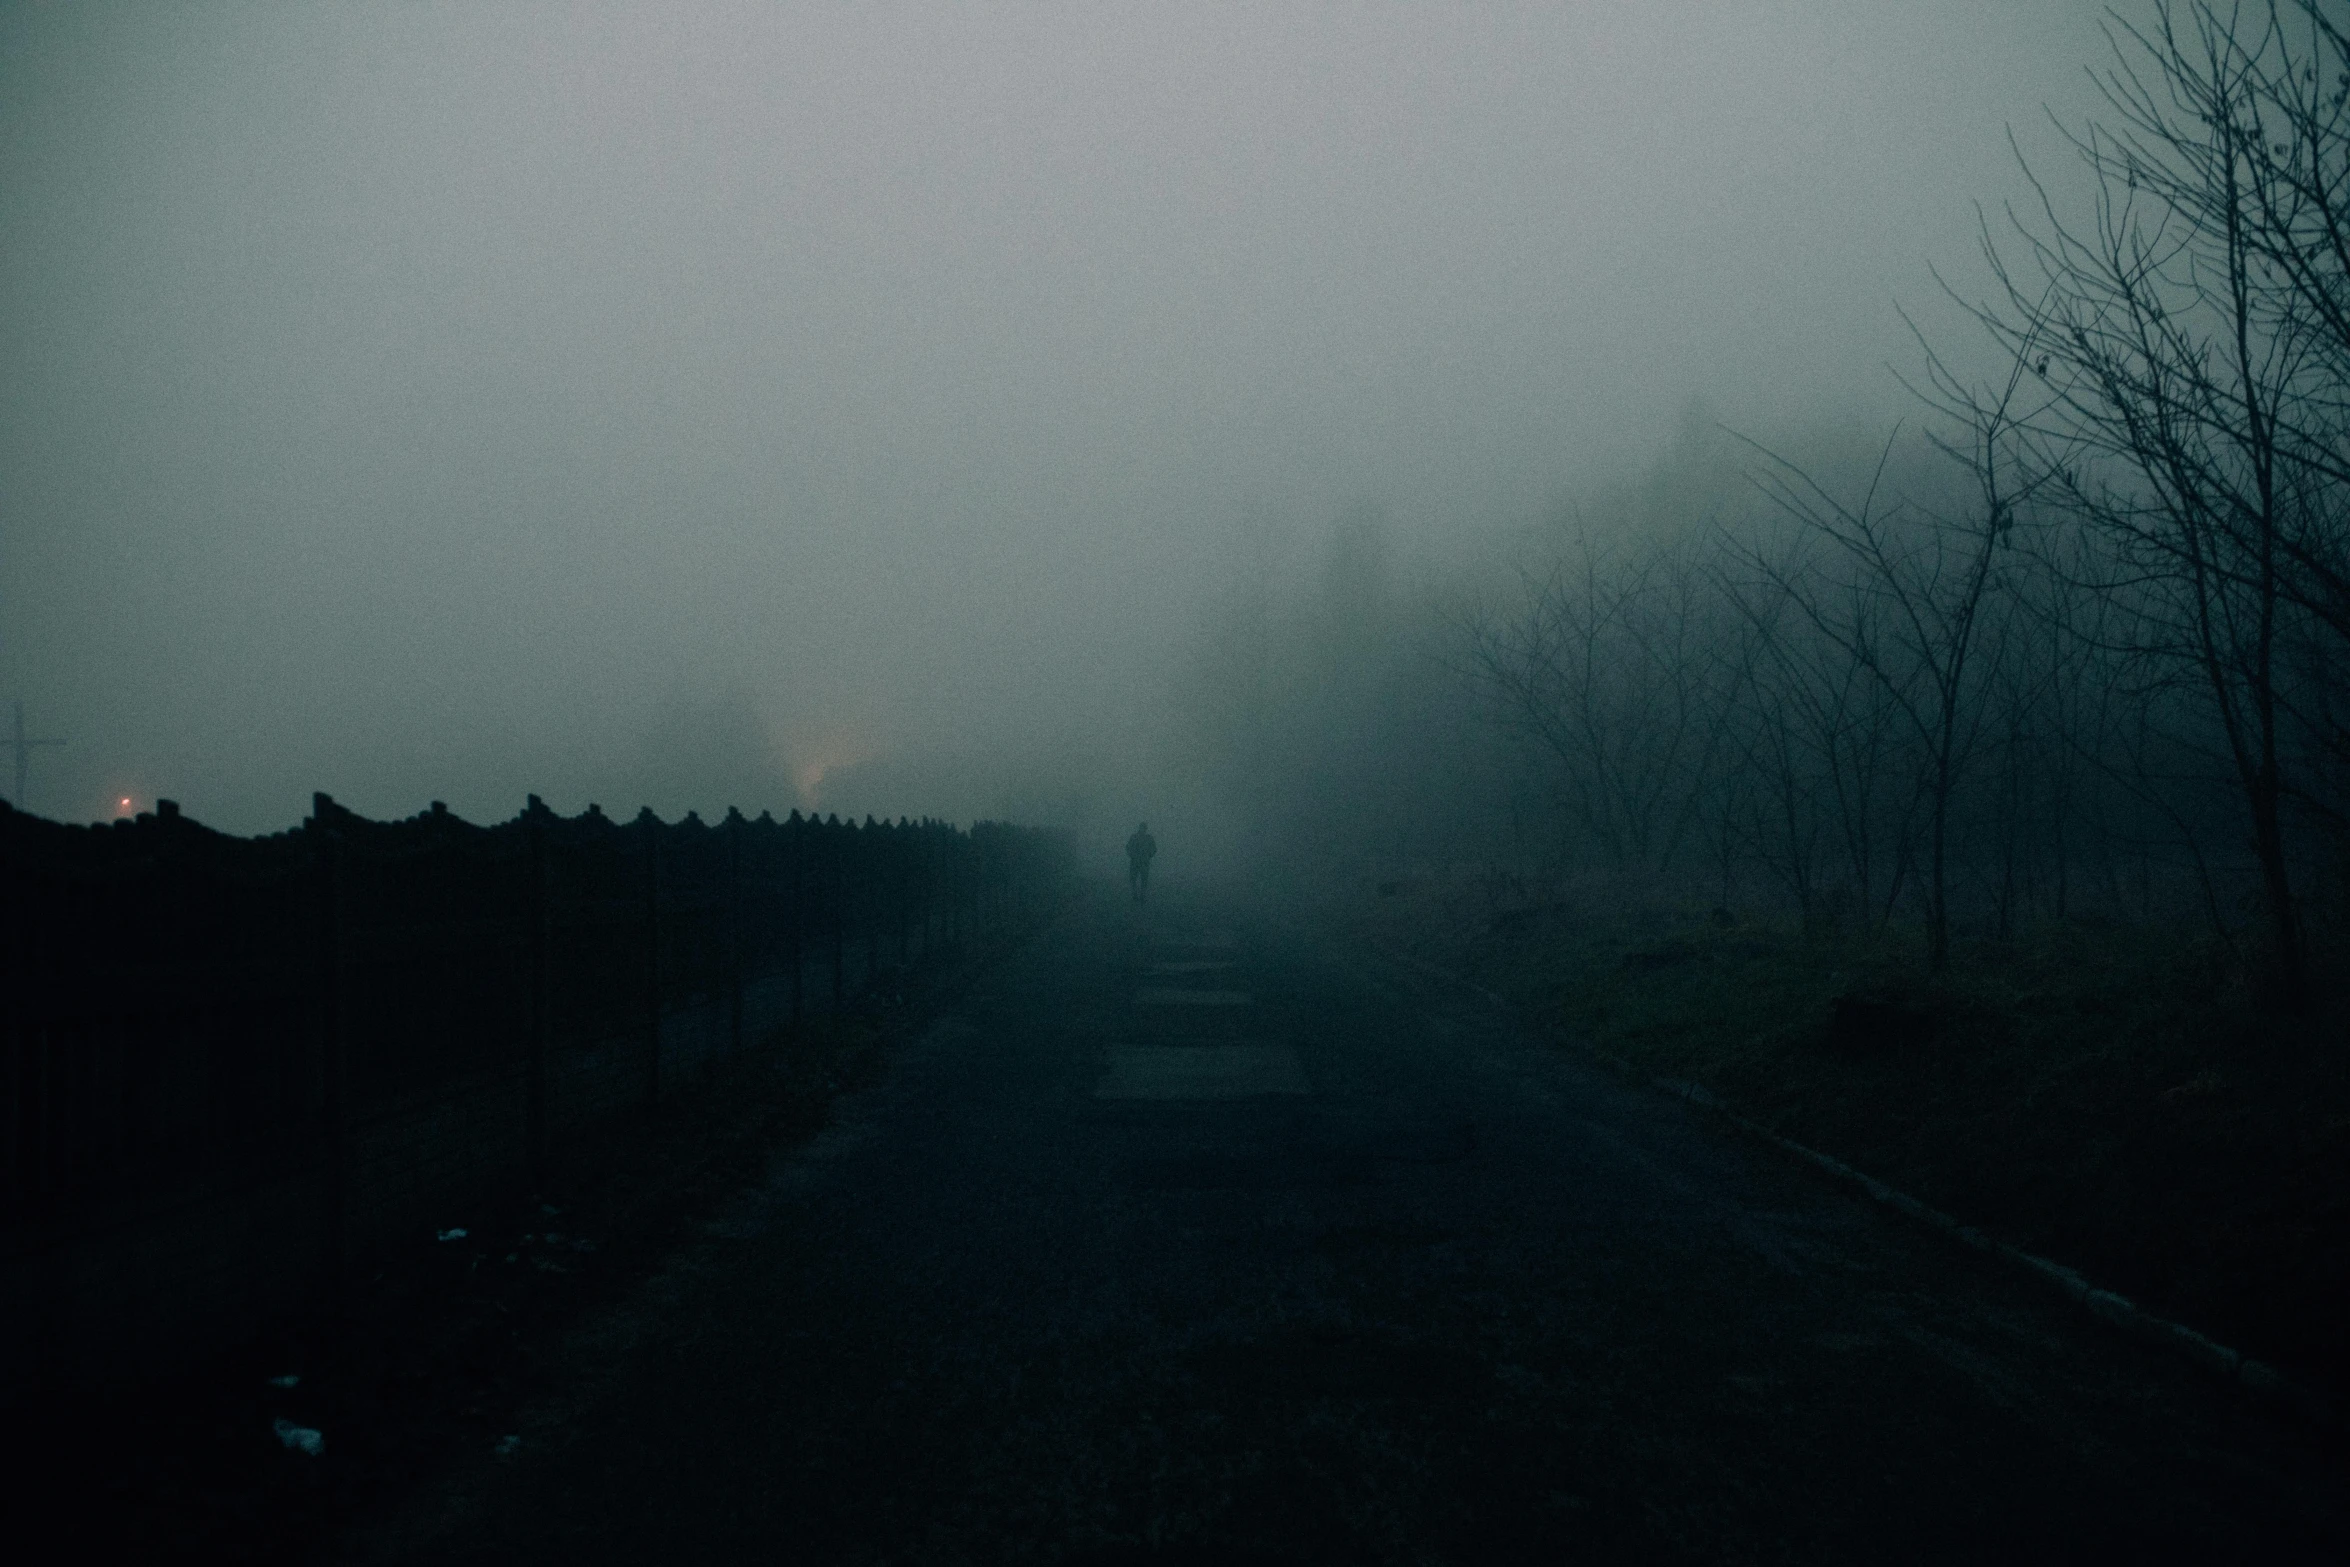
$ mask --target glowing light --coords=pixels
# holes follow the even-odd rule
[[[872,748],[856,738],[836,736],[820,743],[814,756],[790,770],[802,807],[813,810],[820,807],[822,786],[827,775],[847,770],[872,758]]]

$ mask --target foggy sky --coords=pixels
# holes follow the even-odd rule
[[[316,788],[376,815],[439,800],[480,819],[507,816],[534,790],[563,810],[806,805],[971,816],[1090,790],[1112,818],[1150,805],[1133,765],[1169,660],[1219,592],[1302,560],[1348,507],[1382,507],[1408,556],[1437,559],[1659,450],[1692,398],[1764,434],[1911,413],[1884,365],[1914,359],[1895,302],[1940,321],[1928,264],[1967,274],[1977,201],[2016,190],[2004,126],[2045,150],[2044,102],[2076,113],[2102,49],[2093,4],[2046,0],[1652,3],[1511,8],[19,5],[0,13],[0,687],[70,745],[37,761],[31,807],[81,821],[165,794],[232,831],[291,826]]]

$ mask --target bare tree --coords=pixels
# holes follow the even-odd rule
[[[2018,444],[2068,507],[2097,526],[2113,555],[2112,585],[2131,594],[2154,654],[2194,671],[2251,831],[2277,997],[2294,1008],[2309,1001],[2308,955],[2295,897],[2290,812],[2296,805],[2343,821],[2342,801],[2311,754],[2350,754],[2336,698],[2350,626],[2350,568],[2343,498],[2350,471],[2350,39],[2321,0],[2246,6],[2164,2],[2143,28],[2117,18],[2109,27],[2116,63],[2099,76],[2107,117],[2066,135],[2095,184],[2088,213],[2070,217],[2043,184],[2031,216],[2007,212],[2011,256],[1985,224],[1983,248],[1995,281],[1992,301],[1969,307],[1994,338],[2040,376],[2050,395],[2021,424]],[[1972,415],[1982,404],[1936,367],[1935,391],[1944,408]]]
[[[1748,843],[1753,854],[1794,893],[1807,927],[1823,918],[1835,924],[1848,890],[1872,924],[1888,921],[1901,898],[1912,859],[1917,791],[1913,777],[1904,788],[1901,719],[1880,682],[1857,663],[1847,644],[1821,635],[1798,603],[1797,586],[1819,582],[1814,538],[1801,533],[1756,570],[1764,544],[1725,538],[1722,590],[1744,617],[1753,640],[1752,709],[1737,727],[1743,771],[1752,777]],[[1816,860],[1821,837],[1830,834],[1843,856],[1843,881],[1825,884]],[[1848,599],[1838,607],[1844,618],[1856,621],[1870,612],[1866,604]]]
[[[1705,802],[1705,790],[1726,751],[1726,682],[1737,678],[1718,659],[1712,634],[1725,617],[1708,598],[1709,577],[1678,547],[1653,542],[1623,553],[1609,554],[1586,531],[1568,556],[1539,570],[1521,567],[1517,600],[1503,609],[1481,603],[1459,626],[1467,675],[1494,698],[1502,721],[1551,760],[1569,817],[1611,864],[1670,871]]]
[[[1798,465],[1760,446],[1756,483],[1775,504],[1827,547],[1812,572],[1794,572],[1758,549],[1746,548],[1744,563],[1783,593],[1810,625],[1880,691],[1907,727],[1921,754],[1918,788],[1927,811],[1927,914],[1929,966],[1938,973],[1947,963],[1949,939],[1949,835],[1953,795],[1979,743],[1983,704],[1977,699],[1984,680],[1977,639],[1996,581],[1996,558],[2013,525],[2016,498],[2002,490],[2002,440],[2018,380],[2012,376],[2004,397],[1991,401],[1965,455],[1982,488],[1981,505],[1950,512],[1883,500],[1881,485],[1894,440],[1889,440],[1866,490],[1855,504],[1840,500]]]

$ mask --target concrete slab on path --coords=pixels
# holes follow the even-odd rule
[[[1273,1095],[1304,1095],[1311,1091],[1296,1050],[1286,1046],[1254,1044],[1225,1045],[1113,1046],[1107,1051],[1106,1071],[1094,1097],[1105,1099],[1218,1101]]]

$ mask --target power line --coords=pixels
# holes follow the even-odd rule
[[[32,749],[45,746],[61,746],[67,742],[54,738],[28,738],[26,731],[25,706],[22,699],[14,700],[12,735],[4,742],[14,753],[14,790],[12,801],[18,810],[27,810],[28,772]]]

